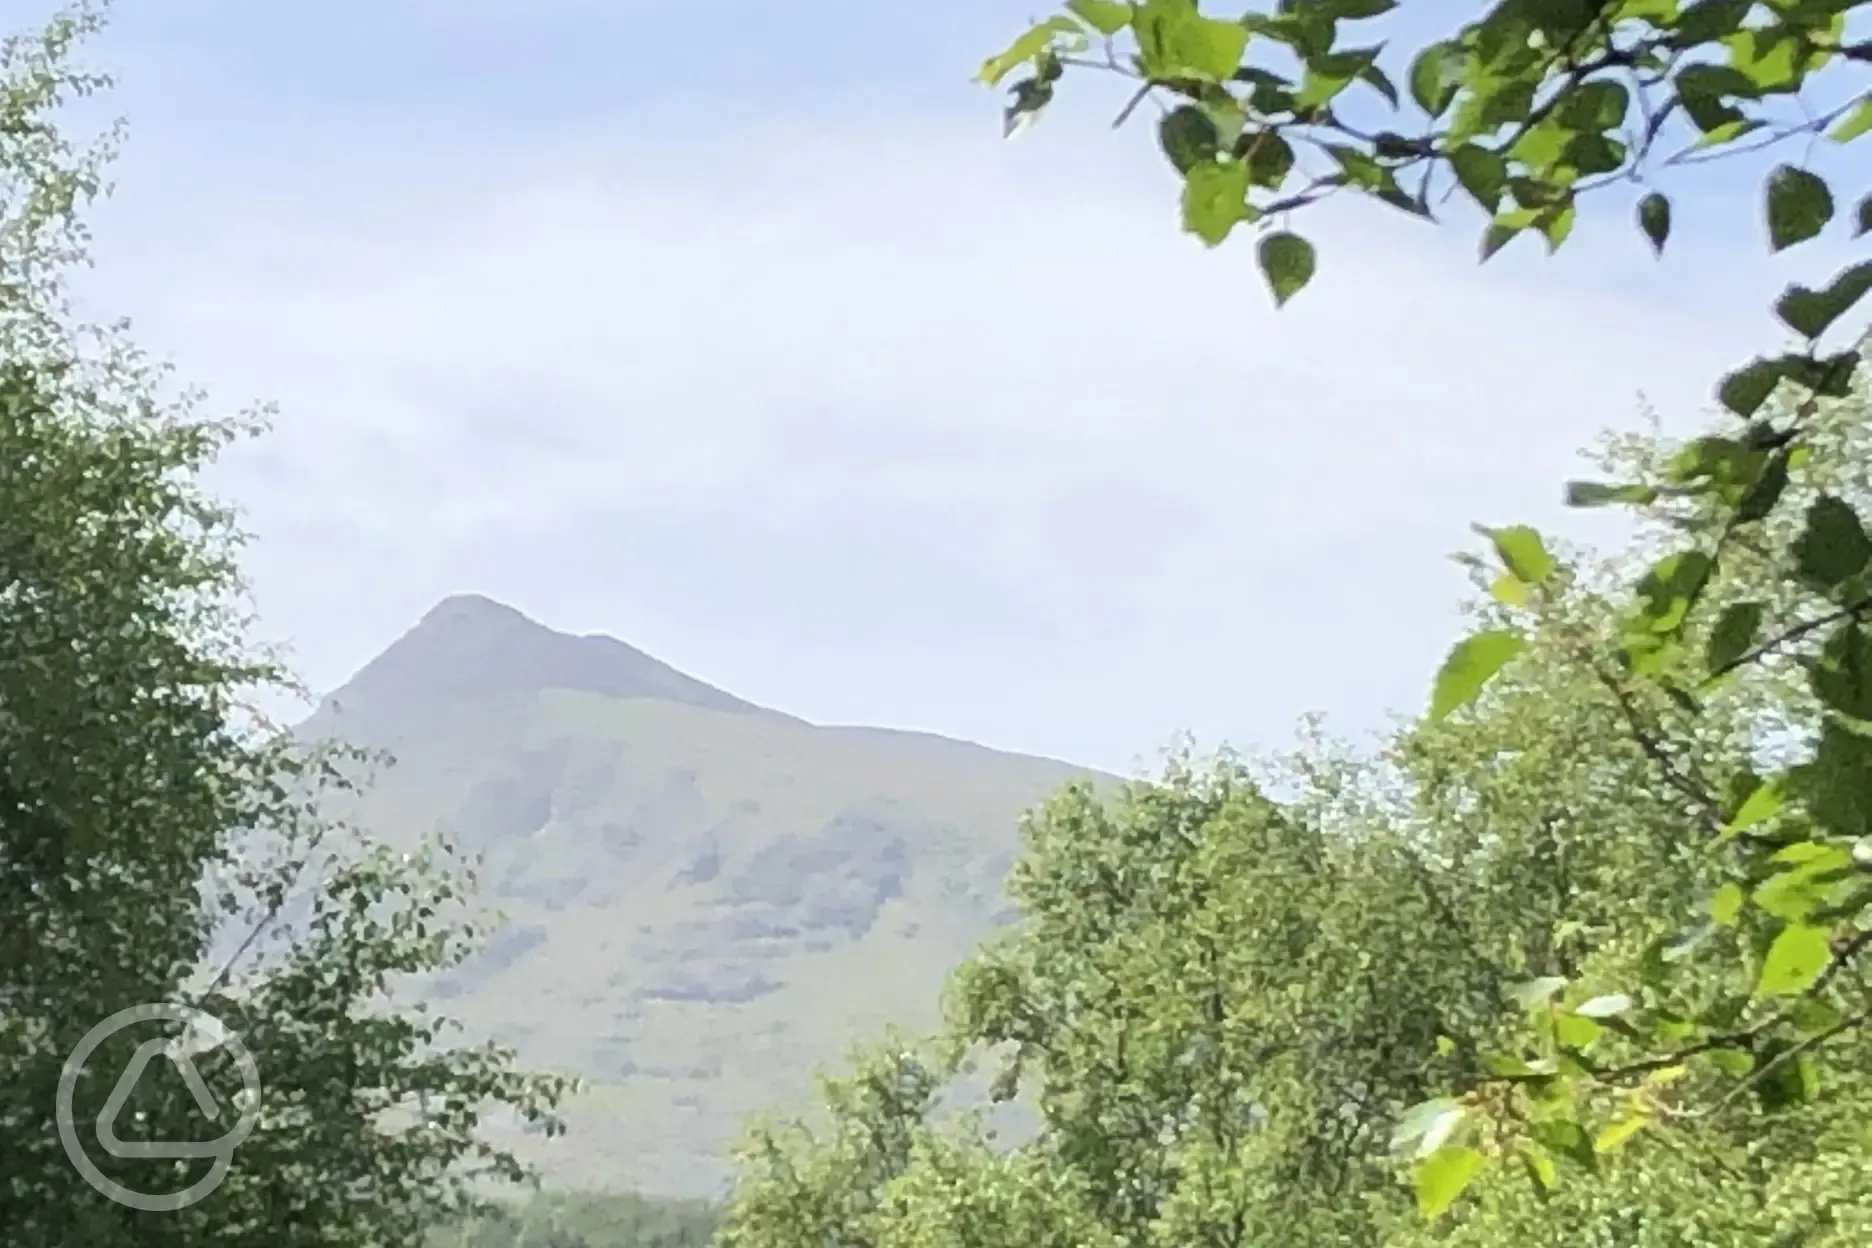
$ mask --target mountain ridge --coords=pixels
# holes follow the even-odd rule
[[[442,1006],[476,1034],[513,1044],[528,1062],[576,1071],[591,1089],[567,1111],[573,1131],[561,1141],[520,1141],[553,1179],[679,1196],[714,1194],[726,1176],[724,1153],[744,1115],[809,1091],[811,1072],[888,1023],[929,1027],[946,973],[984,935],[1013,917],[1000,887],[1018,850],[1018,815],[1071,780],[1110,781],[1092,770],[923,732],[813,723],[736,697],[610,637],[565,635],[480,594],[447,597],[321,704],[309,730],[388,750],[398,759],[346,816],[391,843],[440,827],[481,858],[486,899],[509,919],[482,956],[430,986]]]
[[[604,634],[573,635],[554,630],[506,604],[481,594],[465,593],[446,596],[420,618],[416,624],[340,686],[350,704],[394,697],[486,696],[560,688],[619,697],[646,697],[744,713],[779,714],[711,686],[628,644]]]

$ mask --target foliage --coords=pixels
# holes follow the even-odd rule
[[[1636,207],[1637,224],[1661,252],[1675,220],[1673,203],[1651,183],[1665,170],[1818,137],[1846,145],[1872,129],[1872,96],[1866,95],[1862,66],[1872,62],[1872,43],[1849,39],[1848,25],[1866,6],[1851,0],[1500,0],[1451,36],[1414,49],[1401,88],[1383,66],[1386,41],[1371,42],[1370,21],[1397,9],[1396,0],[1282,0],[1274,11],[1229,18],[1206,13],[1196,0],[1068,0],[1065,13],[1036,24],[980,68],[979,80],[995,86],[1020,68],[1030,72],[1011,88],[1010,131],[1045,109],[1067,71],[1107,71],[1135,82],[1121,122],[1147,97],[1160,101],[1159,146],[1183,180],[1183,228],[1216,246],[1242,224],[1259,228],[1261,269],[1279,302],[1311,281],[1315,248],[1288,225],[1292,213],[1342,192],[1375,199],[1409,215],[1431,219],[1456,190],[1490,216],[1481,247],[1485,259],[1519,235],[1534,231],[1556,250],[1574,227],[1580,196],[1619,183],[1646,188]],[[1798,164],[1778,164],[1764,179],[1764,203],[1771,244],[1776,251],[1817,236],[1841,210],[1827,182]],[[1780,310],[1798,334],[1815,339],[1872,284],[1872,270],[1854,266],[1822,291],[1804,291]],[[1860,233],[1872,224],[1871,195],[1849,209]]]
[[[656,1199],[633,1194],[583,1193],[539,1193],[524,1202],[488,1211],[457,1226],[431,1234],[427,1242],[431,1248],[700,1248],[709,1243],[717,1226],[718,1212],[706,1202]]]
[[[1637,945],[1589,927],[1577,964],[1516,988],[1522,1023],[1497,1039],[1453,1100],[1428,1102],[1404,1133],[1422,1211],[1436,1216],[1492,1165],[1517,1160],[1543,1189],[1568,1157],[1585,1164],[1651,1125],[1717,1122],[1746,1104],[1799,1118],[1857,1059],[1869,1010],[1859,961],[1872,936],[1863,916],[1872,895],[1872,549],[1863,518],[1867,500],[1828,483],[1854,463],[1823,440],[1830,410],[1864,421],[1863,395],[1848,402],[1861,353],[1821,345],[1872,286],[1872,262],[1859,262],[1820,287],[1788,286],[1774,312],[1803,345],[1744,364],[1716,387],[1731,422],[1682,448],[1648,478],[1571,486],[1575,505],[1672,506],[1675,536],[1631,584],[1610,596],[1612,618],[1587,639],[1595,678],[1618,710],[1610,730],[1641,752],[1677,807],[1675,837],[1713,874],[1710,895],[1679,911],[1674,928]],[[1308,283],[1317,261],[1289,224],[1293,212],[1344,190],[1429,218],[1443,177],[1488,213],[1482,259],[1529,230],[1558,250],[1572,231],[1581,195],[1616,182],[1645,186],[1636,221],[1654,248],[1664,251],[1676,210],[1652,180],[1668,168],[1802,140],[1852,144],[1872,126],[1864,72],[1872,47],[1847,35],[1865,6],[1846,0],[1580,0],[1570,3],[1501,0],[1453,35],[1415,51],[1403,93],[1379,65],[1380,46],[1341,42],[1344,29],[1392,10],[1391,0],[1284,0],[1277,12],[1220,19],[1190,0],[1069,0],[1066,15],[1038,24],[980,73],[992,85],[1023,64],[1033,73],[1014,87],[1010,124],[1043,109],[1067,69],[1102,68],[1136,79],[1136,96],[1167,101],[1158,139],[1184,180],[1183,226],[1214,246],[1244,223],[1261,228],[1260,266],[1280,303]],[[1530,643],[1566,575],[1533,532],[1494,536],[1501,617],[1456,647],[1434,685],[1432,719],[1462,716]],[[1805,164],[1778,163],[1763,177],[1762,206],[1772,252],[1815,239],[1842,213],[1832,187]],[[1806,686],[1741,726],[1748,752],[1709,751],[1712,722],[1760,681],[1782,687],[1796,673]],[[1358,89],[1422,123],[1406,130],[1354,124]],[[1872,227],[1871,196],[1847,210],[1856,237]]]
[[[786,1245],[865,1242],[868,1227],[880,1217],[886,1186],[906,1171],[929,1136],[925,1121],[935,1107],[942,1077],[931,1053],[894,1033],[872,1047],[852,1053],[846,1073],[820,1079],[821,1122],[774,1119],[753,1122],[736,1156],[750,1177],[738,1186],[718,1240],[722,1248],[782,1248]]]
[[[385,1006],[399,978],[459,962],[478,933],[459,911],[461,876],[439,852],[416,860],[365,849],[319,818],[321,798],[351,782],[344,752],[300,747],[251,709],[259,698],[289,686],[277,661],[251,642],[237,562],[242,538],[229,512],[200,489],[200,474],[256,421],[207,419],[116,331],[73,324],[63,274],[84,256],[80,210],[99,189],[106,147],[81,148],[60,131],[60,105],[100,83],[69,65],[73,46],[103,22],[102,6],[83,5],[0,49],[0,810],[0,1181],[0,1240],[7,1243],[335,1245],[409,1243],[440,1214],[472,1200],[477,1169],[517,1178],[516,1162],[478,1137],[490,1103],[549,1130],[561,1081],[518,1073],[503,1050],[448,1046],[435,1019]],[[214,1194],[179,1212],[146,1213],[106,1200],[65,1158],[53,1117],[63,1059],[92,1026],[127,1006],[192,1001],[231,1026],[259,1062],[263,1086],[257,1127]],[[202,1139],[201,1112],[185,1084],[148,1075],[118,1117],[126,1140]],[[110,1177],[144,1194],[174,1193],[202,1175],[203,1163],[107,1157],[91,1153]],[[140,1034],[99,1049],[73,1091],[82,1140]],[[197,1061],[211,1088],[232,1089],[225,1046]],[[218,930],[232,927],[240,948],[217,972],[207,959]]]
[[[1699,498],[1661,499],[1648,510],[1650,530],[1612,561],[1532,548],[1526,531],[1487,533],[1491,557],[1476,559],[1481,629],[1517,629],[1523,644],[1464,709],[1404,727],[1368,757],[1314,736],[1288,759],[1198,766],[1184,758],[1110,802],[1070,789],[1029,820],[1010,888],[1024,921],[968,959],[952,980],[945,1032],[924,1049],[896,1040],[829,1080],[819,1122],[764,1123],[749,1137],[722,1241],[733,1246],[1111,1244],[1431,1244],[1741,1245],[1780,1241],[1841,1248],[1863,1234],[1869,1055],[1847,1046],[1828,1060],[1828,1095],[1800,1104],[1732,1092],[1741,1078],[1713,1060],[1662,1080],[1592,1073],[1622,1045],[1648,1054],[1633,1020],[1723,997],[1727,967],[1693,958],[1634,1002],[1619,998],[1676,940],[1682,917],[1721,895],[1746,851],[1734,838],[1719,849],[1684,834],[1685,795],[1661,782],[1650,736],[1632,731],[1626,688],[1607,678],[1602,655],[1626,624],[1621,578],[1675,539]],[[1672,724],[1673,759],[1698,774],[1741,769],[1820,711],[1789,671],[1750,667]],[[1813,458],[1791,474],[1789,490],[1872,500],[1864,397],[1816,416]],[[972,1062],[993,1072],[992,1097],[1029,1108],[1037,1129],[1013,1147],[947,1103]],[[1771,562],[1734,558],[1711,581],[1712,611],[1785,588]],[[1652,439],[1625,439],[1607,455],[1611,468],[1644,481],[1677,453]],[[1537,595],[1500,595],[1499,548],[1543,578]],[[1573,1115],[1531,1112],[1539,1090],[1570,1086]],[[1542,1068],[1560,1045],[1586,1059],[1569,1082]],[[1628,1134],[1635,1111],[1672,1120],[1669,1132]],[[1798,537],[1798,511],[1764,526]],[[1564,1166],[1591,1180],[1561,1183]]]

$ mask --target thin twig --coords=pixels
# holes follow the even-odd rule
[[[1713,669],[1705,679],[1706,685],[1733,671],[1756,662],[1815,631],[1872,609],[1872,594],[1826,614],[1791,627],[1775,637],[1766,641],[1739,657]]]

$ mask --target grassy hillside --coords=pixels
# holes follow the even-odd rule
[[[442,826],[485,857],[484,884],[511,922],[485,956],[435,986],[448,1011],[482,1033],[514,1043],[530,1061],[575,1069],[592,1087],[570,1110],[571,1136],[537,1147],[553,1179],[578,1186],[628,1186],[666,1195],[712,1195],[725,1175],[723,1155],[743,1114],[805,1092],[811,1070],[889,1022],[926,1025],[944,973],[1005,912],[999,884],[1015,853],[1017,815],[1083,771],[920,734],[816,726],[736,700],[612,640],[562,637],[486,599],[450,599],[331,699],[309,728],[393,751],[397,761],[351,815],[390,840]]]

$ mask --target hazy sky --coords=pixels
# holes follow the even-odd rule
[[[1184,729],[1204,743],[1279,744],[1310,709],[1356,731],[1421,705],[1433,667],[1455,635],[1462,576],[1446,559],[1475,522],[1552,521],[1575,451],[1602,428],[1636,422],[1640,391],[1679,429],[1696,421],[1719,371],[1781,341],[1766,305],[1785,280],[1825,278],[1844,249],[1768,259],[1749,176],[1684,178],[1672,258],[1654,264],[1629,221],[1630,197],[1608,196],[1554,261],[1531,242],[1477,268],[1471,217],[1439,230],[1367,209],[1318,219],[1321,276],[1286,312],[1273,312],[1242,244],[1208,254],[1174,228],[1174,184],[1143,128],[1112,135],[1117,84],[1084,83],[1083,100],[1011,144],[998,139],[998,101],[968,76],[1039,7],[1030,0],[911,4],[590,0],[124,0],[92,59],[124,77],[113,102],[133,127],[116,199],[98,215],[100,268],[86,288],[98,311],[133,316],[140,339],[229,406],[277,400],[277,432],[229,460],[218,485],[247,510],[261,617],[317,687],[336,686],[447,593],[481,591],[566,631],[610,633],[739,695],[817,720],[917,728],[1128,770]],[[1423,2],[1404,31],[1453,25],[1471,6]]]

